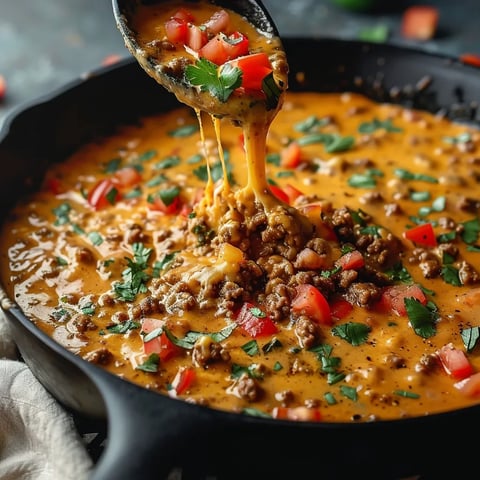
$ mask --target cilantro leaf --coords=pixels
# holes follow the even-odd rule
[[[408,318],[416,334],[424,338],[429,338],[436,334],[436,330],[435,324],[437,319],[437,311],[423,304],[413,297],[404,299],[405,306]]]
[[[281,94],[281,91],[274,79],[273,72],[268,75],[262,80],[262,89],[266,96],[266,102],[267,110],[275,109],[278,105]]]
[[[370,331],[370,327],[366,324],[355,322],[350,322],[336,326],[332,330],[332,334],[341,338],[345,340],[354,346],[360,345],[366,342]]]
[[[207,91],[213,96],[223,103],[225,103],[235,89],[241,87],[242,77],[242,73],[239,68],[227,63],[220,68],[215,64],[204,58],[199,58],[194,65],[187,65],[185,72],[186,78],[192,85],[200,87],[201,92]]]
[[[466,349],[469,353],[473,350],[479,341],[480,337],[480,327],[476,326],[477,327],[467,328],[462,330],[461,335],[464,345]]]

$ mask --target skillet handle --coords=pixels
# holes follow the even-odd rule
[[[202,461],[205,445],[206,432],[211,431],[213,422],[208,409],[170,398],[161,394],[156,394],[119,378],[108,376],[96,382],[106,404],[108,423],[106,447],[92,472],[91,480],[131,480],[136,478],[162,480],[167,478],[174,468],[194,462],[201,469],[206,467]]]

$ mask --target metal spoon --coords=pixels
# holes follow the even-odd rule
[[[252,103],[232,96],[225,102],[220,101],[207,92],[195,88],[186,80],[184,75],[180,75],[171,68],[161,62],[158,57],[150,50],[141,46],[138,39],[138,34],[132,26],[132,20],[140,4],[148,5],[159,4],[163,0],[112,0],[113,10],[117,26],[121,33],[128,49],[147,73],[168,90],[175,94],[181,102],[198,110],[202,110],[218,117],[230,117],[238,123],[242,124],[249,113]],[[228,9],[241,15],[263,35],[269,38],[269,43],[273,45],[274,54],[272,60],[272,64],[281,91],[287,90],[287,74],[288,68],[285,53],[279,37],[277,28],[261,0],[208,0],[208,2],[219,7]],[[273,118],[280,107],[279,105],[267,116]],[[188,7],[188,1],[183,2]]]

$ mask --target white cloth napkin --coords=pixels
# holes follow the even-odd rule
[[[82,438],[76,429],[70,415],[44,388],[24,363],[18,360],[17,351],[4,315],[0,311],[0,480],[83,480],[88,478],[93,464]]]

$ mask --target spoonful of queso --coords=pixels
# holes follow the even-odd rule
[[[285,54],[276,27],[261,1],[251,0],[196,1],[162,0],[155,1],[127,0],[113,0],[114,15],[127,47],[147,73],[185,104],[220,118],[228,117],[238,124],[244,124],[248,118],[255,118],[263,111],[263,116],[269,124],[281,106],[283,93],[286,89],[288,68]]]
[[[212,180],[208,181],[204,197],[213,214],[209,214],[213,229],[220,216],[216,214],[220,204],[229,204],[232,211],[250,204],[255,212],[260,206],[267,215],[282,217],[280,209],[292,220],[285,229],[309,230],[311,226],[295,209],[282,203],[272,192],[267,180],[265,163],[267,134],[271,123],[282,106],[285,92],[288,86],[288,66],[284,49],[275,25],[260,0],[113,0],[115,19],[128,49],[147,73],[176,96],[179,101],[195,110],[201,126],[203,112],[211,116],[217,135],[217,143],[221,158],[220,121],[225,118],[242,127],[247,170],[247,185],[232,197],[225,162],[221,157],[224,172],[222,190],[217,196]]]

